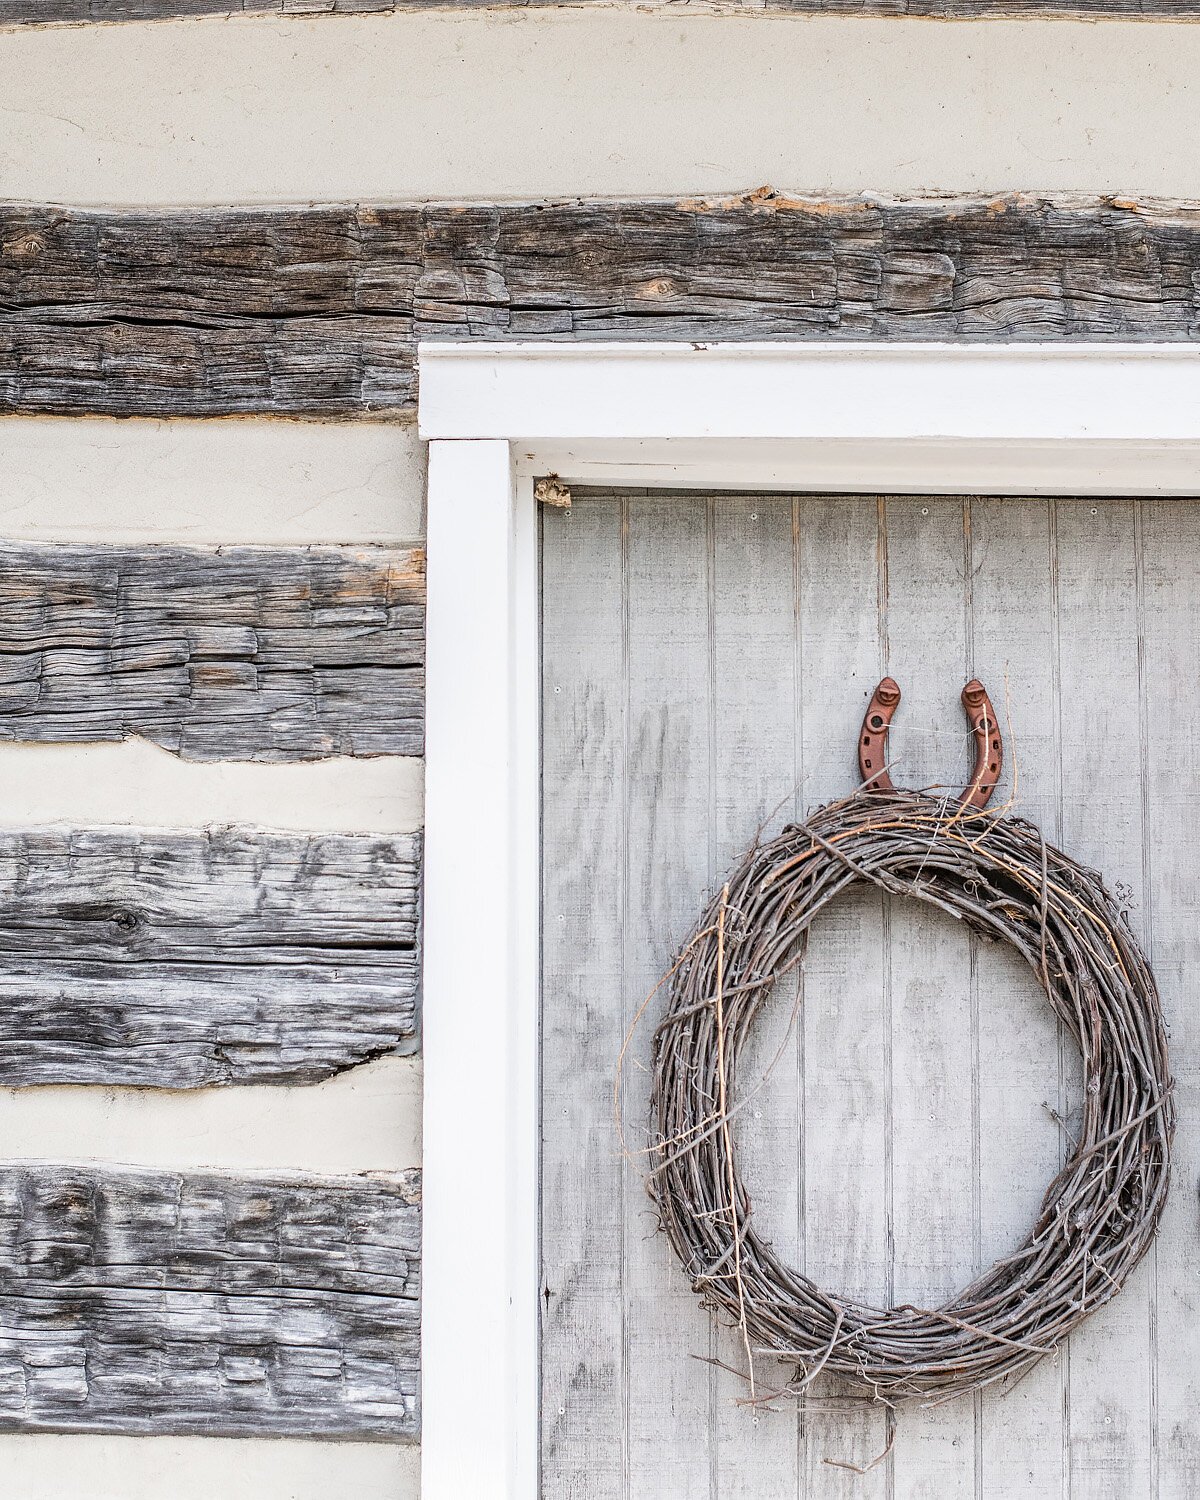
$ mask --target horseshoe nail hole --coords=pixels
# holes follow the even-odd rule
[[[870,770],[872,767],[872,761],[868,759],[864,761],[864,765],[867,770]]]

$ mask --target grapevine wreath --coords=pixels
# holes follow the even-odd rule
[[[894,788],[885,768],[886,734],[901,691],[889,677],[876,689],[859,740],[863,788],[750,849],[705,910],[667,979],[668,1005],[654,1038],[650,1190],[669,1240],[701,1297],[739,1329],[749,1362],[766,1355],[797,1366],[776,1396],[802,1393],[823,1371],[884,1402],[913,1395],[936,1401],[1021,1374],[1121,1288],[1152,1242],[1167,1190],[1174,1117],[1164,1024],[1153,975],[1122,914],[1100,878],[1049,844],[1037,828],[1021,818],[984,812],[1000,771],[1002,745],[991,704],[977,680],[962,693],[976,743],[975,775],[958,801]],[[981,935],[1013,944],[1029,964],[1082,1055],[1085,1087],[1081,1128],[1069,1160],[1047,1189],[1038,1218],[1025,1242],[941,1307],[876,1309],[830,1293],[787,1265],[757,1233],[732,1144],[730,1116],[738,1059],[756,1015],[778,980],[800,965],[813,919],[853,884],[858,881],[943,908]]]

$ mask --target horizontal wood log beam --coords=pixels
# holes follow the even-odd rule
[[[321,417],[410,412],[416,400],[415,348],[418,338],[735,339],[1193,339],[1200,335],[1200,210],[1195,205],[1021,198],[816,202],[763,190],[740,198],[710,201],[118,212],[0,206],[0,411],[144,415],[267,413]]]
[[[290,835],[235,829],[204,833],[50,829],[0,833],[0,1087],[59,1084],[94,1084],[170,1088],[259,1083],[311,1083],[380,1055],[412,1052],[417,1044],[419,839],[412,836]]]
[[[305,17],[396,13],[440,8],[455,10],[572,8],[595,0],[510,0],[489,4],[489,0],[242,0],[241,5],[225,0],[0,0],[0,26],[64,23],[139,21],[210,15],[229,17],[245,14]],[[743,0],[702,0],[699,5],[687,4],[687,9],[735,15],[760,9],[776,13],[894,17],[914,16],[962,19],[985,16],[1144,17],[1195,19],[1200,13],[1196,0],[764,0],[756,7]],[[607,0],[621,8],[667,11],[680,8],[680,0]]]
[[[255,1177],[36,1164],[0,1168],[0,1430],[312,1437],[391,1440],[415,1438],[418,1433],[420,1196],[418,1175],[308,1178]]]
[[[0,544],[0,740],[83,742],[146,738],[190,760],[296,761],[336,755],[420,754],[423,746],[424,562],[422,552],[372,548],[200,548]]]

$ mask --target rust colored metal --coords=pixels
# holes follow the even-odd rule
[[[1002,737],[994,709],[982,683],[974,677],[963,689],[961,699],[975,740],[976,754],[971,780],[959,799],[961,803],[981,809],[986,807],[992,796],[999,778],[1003,762]]]
[[[973,678],[963,689],[961,699],[975,742],[975,760],[970,780],[958,799],[961,805],[984,809],[994,793],[1003,765],[1002,736],[993,706],[982,683]],[[892,677],[885,677],[876,687],[864,718],[858,746],[859,769],[863,784],[867,791],[885,793],[896,790],[887,768],[887,746],[889,726],[902,697],[900,687]]]
[[[890,677],[885,677],[876,688],[865,715],[859,740],[859,764],[862,781],[869,790],[877,792],[891,792],[895,787],[886,768],[888,728],[902,695],[898,684]]]

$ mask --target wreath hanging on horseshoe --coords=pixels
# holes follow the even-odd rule
[[[756,1356],[794,1364],[795,1372],[773,1396],[802,1394],[823,1371],[888,1404],[905,1397],[946,1399],[1023,1373],[1119,1291],[1152,1242],[1167,1192],[1174,1113],[1163,1016],[1152,972],[1101,876],[1078,865],[1023,819],[984,812],[999,778],[1004,748],[993,707],[980,681],[971,681],[961,695],[977,746],[973,778],[957,801],[894,788],[886,767],[887,732],[901,695],[895,680],[884,678],[870,701],[859,742],[861,789],[750,849],[702,915],[668,976],[668,1003],[654,1038],[649,1189],[670,1242],[702,1299],[740,1330],[752,1376]],[[939,1308],[872,1308],[831,1293],[785,1263],[757,1233],[732,1142],[730,1112],[739,1055],[753,1022],[777,981],[800,965],[813,919],[857,881],[940,907],[983,936],[1008,942],[1024,957],[1083,1055],[1083,1116],[1075,1150],[1045,1193],[1038,1219],[1024,1243]]]

